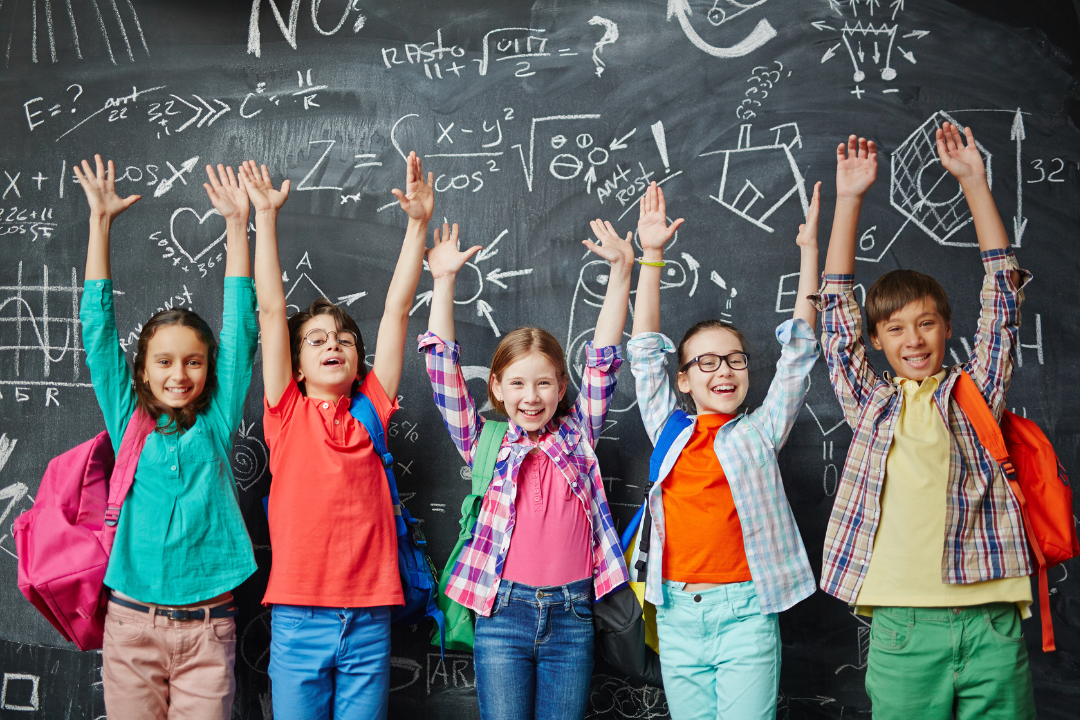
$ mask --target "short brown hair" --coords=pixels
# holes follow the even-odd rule
[[[532,352],[537,352],[544,356],[556,369],[562,382],[566,383],[568,379],[564,351],[556,338],[549,332],[541,328],[533,327],[520,327],[507,334],[500,342],[495,351],[491,364],[487,387],[488,398],[495,409],[503,415],[507,415],[504,404],[497,399],[492,389],[492,381],[497,382],[508,366]],[[568,394],[564,393],[553,417],[557,418],[569,412]]]
[[[933,277],[913,270],[900,269],[889,272],[879,278],[867,292],[865,300],[865,312],[868,332],[876,337],[877,323],[885,322],[895,313],[910,303],[927,298],[932,300],[937,311],[948,325],[951,321],[951,310],[945,290]]]
[[[167,435],[174,434],[192,427],[199,413],[209,405],[217,385],[216,364],[218,345],[208,324],[196,313],[186,308],[173,308],[156,313],[146,322],[139,335],[134,363],[134,381],[137,405],[147,412],[155,422],[163,415],[167,415],[170,422],[163,427],[158,426],[155,431]],[[144,379],[147,352],[149,343],[159,328],[173,325],[191,328],[207,347],[207,374],[202,393],[190,403],[180,408],[173,408],[157,399]]]
[[[319,297],[312,301],[307,310],[299,311],[288,318],[287,322],[289,331],[292,369],[294,374],[299,370],[300,356],[304,341],[301,332],[303,325],[309,320],[318,315],[328,315],[332,317],[338,330],[346,330],[352,332],[356,338],[356,348],[358,355],[358,377],[361,381],[366,375],[367,371],[365,359],[366,354],[360,330],[351,316],[339,306],[324,297]],[[302,393],[307,394],[303,382],[297,382],[298,386]],[[360,381],[354,383],[353,392],[357,390]]]
[[[739,341],[744,352],[748,352],[748,342],[743,333],[733,326],[717,319],[711,319],[698,322],[686,331],[677,349],[678,366],[677,371],[689,360],[685,356],[685,348],[688,342],[699,333],[709,330],[725,330],[734,335]],[[696,405],[689,393],[684,393],[676,388],[686,408],[692,411],[696,411]]]

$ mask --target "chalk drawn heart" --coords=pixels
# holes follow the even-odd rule
[[[215,209],[210,210],[201,216],[192,208],[182,207],[176,210],[172,215],[170,221],[170,232],[173,243],[181,254],[186,257],[189,262],[195,263],[226,238],[226,232],[224,231],[214,240],[195,255],[193,257],[177,238],[175,230],[175,225],[178,217],[183,213],[189,213],[195,216],[200,226],[203,225],[210,216],[215,215],[221,217],[220,213]]]

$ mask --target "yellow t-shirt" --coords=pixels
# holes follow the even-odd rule
[[[903,400],[887,459],[884,485],[880,499],[880,518],[869,566],[855,604],[857,614],[872,615],[873,606],[916,607],[945,607],[970,606],[993,602],[1016,602],[1023,616],[1030,616],[1031,593],[1029,577],[999,579],[966,584],[950,584],[942,581],[947,489],[950,467],[951,435],[932,398],[945,376],[944,370],[920,383],[902,378],[893,379],[902,388]]]

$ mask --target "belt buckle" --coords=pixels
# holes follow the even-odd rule
[[[192,611],[185,609],[176,609],[162,610],[158,609],[158,614],[163,615],[171,620],[178,621],[185,621],[193,619],[191,616]]]

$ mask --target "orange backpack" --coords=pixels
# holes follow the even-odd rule
[[[1073,514],[1073,495],[1068,479],[1048,439],[1035,423],[1006,410],[998,424],[974,381],[967,373],[962,371],[954,387],[953,396],[975,429],[980,442],[999,464],[1021,508],[1026,535],[1038,568],[1040,597],[1039,601],[1044,651],[1056,650],[1050,611],[1047,570],[1080,554],[1080,549]]]

